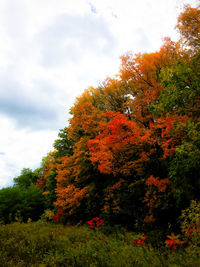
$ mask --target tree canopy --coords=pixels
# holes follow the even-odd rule
[[[180,34],[179,42],[174,42],[169,38],[165,38],[159,51],[140,54],[127,53],[121,57],[121,64],[119,73],[113,78],[108,78],[96,88],[91,87],[85,90],[76,100],[70,111],[71,115],[68,126],[61,130],[54,144],[55,151],[51,152],[43,159],[39,173],[24,169],[19,177],[14,179],[17,186],[29,187],[33,184],[42,189],[48,207],[55,210],[66,220],[74,222],[85,221],[94,216],[103,216],[110,221],[134,227],[150,228],[155,226],[160,227],[178,227],[177,219],[183,209],[187,208],[191,200],[200,200],[200,182],[199,178],[200,168],[200,55],[199,47],[200,21],[200,7],[194,8],[187,5],[178,18],[177,27]]]

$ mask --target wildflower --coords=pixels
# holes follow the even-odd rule
[[[171,236],[167,235],[169,236],[167,236],[169,239],[165,241],[167,247],[169,248],[173,247],[174,251],[175,250],[177,249],[177,245],[181,246],[182,248],[183,244],[187,243],[186,241],[182,241],[179,239],[180,235],[177,235],[171,234]]]
[[[145,246],[145,242],[144,241],[147,237],[148,236],[141,235],[138,239],[133,241],[132,243],[134,244],[141,245]]]
[[[173,244],[177,243],[173,240],[166,240],[165,242],[167,243],[167,247],[171,248]]]
[[[63,209],[59,209],[56,214],[56,215],[52,217],[52,220],[55,222],[59,222],[60,217],[65,214],[64,213],[63,211],[65,211]]]
[[[56,215],[51,219],[55,222],[58,222],[59,221],[59,217]]]
[[[88,226],[91,228],[97,227],[97,228],[103,224],[104,223],[104,219],[98,218],[100,217],[96,217],[92,219],[93,220],[88,221]]]
[[[187,231],[188,233],[192,233],[194,230],[194,228],[190,228],[192,229],[187,229]]]
[[[88,225],[90,228],[94,228],[95,224],[94,224],[93,220],[89,221],[88,220]]]

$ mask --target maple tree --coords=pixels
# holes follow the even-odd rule
[[[176,27],[179,31],[181,35],[181,40],[186,47],[187,49],[189,46],[189,52],[191,51],[192,55],[199,51],[200,47],[200,6],[199,4],[196,8],[192,8],[190,5],[186,5],[183,12],[179,15],[178,20]]]
[[[179,133],[179,137],[174,148],[174,156],[168,164],[168,168],[169,172],[168,176],[171,180],[172,190],[177,207],[180,210],[185,208],[193,198],[198,198],[199,184],[198,175],[200,171],[199,166],[199,148],[200,137],[198,133],[199,132],[200,104],[200,58],[199,51],[196,51],[196,55],[193,50],[193,56],[189,59],[181,61],[171,67],[165,68],[161,71],[161,82],[165,89],[161,93],[157,101],[156,101],[151,105],[151,109],[157,116],[161,116],[165,119],[166,118],[175,116],[180,118],[177,125],[176,134]],[[189,11],[186,8],[186,13]]]
[[[46,208],[54,208],[54,206],[53,204],[56,199],[55,191],[56,185],[55,177],[57,176],[55,164],[56,162],[55,151],[53,152],[49,152],[46,157],[43,158],[41,165],[40,171],[40,175],[36,183],[36,187],[42,189],[44,195],[46,200]]]
[[[123,81],[127,83],[127,86],[131,87],[130,94],[132,97],[129,102],[129,106],[130,112],[136,121],[142,124],[146,127],[148,127],[150,121],[153,121],[152,115],[149,110],[151,103],[157,99],[163,89],[163,87],[160,82],[160,75],[161,69],[167,66],[171,66],[177,62],[182,56],[178,43],[172,42],[170,38],[165,38],[163,45],[158,52],[133,55],[129,53],[121,58],[122,60],[121,68],[120,73],[120,77]]]
[[[199,82],[200,73],[198,37],[199,39],[199,9],[187,6],[178,18],[177,28],[181,35],[179,42],[174,42],[169,38],[165,38],[159,51],[151,53],[137,54],[128,53],[121,57],[121,65],[119,74],[112,78],[108,78],[96,88],[92,87],[85,90],[76,100],[70,112],[69,125],[59,132],[59,139],[54,142],[55,151],[50,153],[43,162],[42,173],[37,185],[42,187],[45,195],[55,194],[51,200],[63,217],[76,222],[81,220],[86,221],[93,217],[98,219],[100,215],[105,215],[108,221],[117,222],[129,225],[149,227],[154,224],[165,227],[176,224],[178,213],[187,206],[190,200],[198,197],[200,186],[198,178],[200,141],[199,130],[200,91]],[[193,29],[189,26],[192,22]]]
[[[101,103],[98,101],[101,97],[99,92],[93,88],[89,88],[77,99],[71,110],[72,117],[70,120],[70,124],[67,129],[68,133],[68,139],[74,143],[72,153],[66,154],[59,158],[56,166],[57,172],[56,180],[57,182],[56,192],[57,196],[57,200],[55,203],[58,207],[63,208],[68,216],[75,217],[79,214],[79,219],[82,217],[86,218],[87,216],[96,215],[94,210],[91,210],[95,207],[99,209],[99,197],[97,193],[95,193],[96,189],[94,186],[95,181],[99,179],[99,174],[92,165],[89,159],[89,152],[87,144],[87,141],[95,136],[99,131],[99,122],[104,118]]]
[[[69,139],[68,138],[68,133],[67,128],[65,128],[60,130],[58,134],[58,138],[54,143],[54,151],[49,152],[42,160],[41,166],[39,170],[40,170],[40,174],[38,178],[36,183],[36,187],[41,188],[43,191],[43,195],[45,195],[46,201],[46,207],[48,208],[55,209],[55,207],[54,203],[56,200],[56,195],[55,190],[57,186],[56,175],[57,177],[57,168],[56,166],[59,160],[59,158],[68,155],[72,155],[73,153],[73,140]]]

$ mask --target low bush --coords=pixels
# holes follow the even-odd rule
[[[148,235],[137,234],[123,230],[121,232],[119,227],[113,227],[114,230],[102,228],[89,228],[87,225],[83,226],[67,226],[39,221],[37,222],[21,223],[17,222],[10,224],[0,226],[0,267],[49,266],[85,266],[150,266],[200,266],[200,259],[195,255],[191,255],[187,248],[180,248],[175,251],[166,247],[162,250],[153,248],[151,245],[148,245]],[[141,240],[141,242],[133,242],[136,240]],[[107,232],[107,235],[102,231]]]

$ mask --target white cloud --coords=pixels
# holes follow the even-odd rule
[[[57,131],[48,131],[44,130],[36,131],[30,131],[26,129],[17,129],[15,123],[3,116],[0,116],[1,133],[0,144],[1,149],[0,158],[0,170],[1,168],[0,177],[0,186],[6,186],[10,185],[14,176],[20,174],[20,170],[25,167],[30,168],[34,168],[39,167],[39,158],[42,159],[52,147],[53,142],[57,136]]]
[[[131,50],[135,53],[140,52],[150,52],[160,48],[162,37],[169,35],[176,39],[176,33],[174,29],[177,15],[180,11],[179,6],[183,5],[182,0],[143,0],[139,1],[127,0],[22,0],[0,0],[0,7],[0,118],[1,127],[0,150],[0,187],[10,184],[13,177],[19,174],[21,169],[25,167],[33,168],[38,167],[42,157],[52,148],[53,141],[56,137],[59,128],[64,128],[67,122],[69,109],[73,104],[76,96],[80,95],[83,90],[91,85],[95,86],[106,77],[117,73],[120,62],[119,57],[126,52]],[[195,3],[195,0],[188,0],[183,3]]]
[[[97,57],[101,57],[112,56],[116,45],[116,41],[109,30],[109,26],[105,19],[87,14],[83,16],[78,16],[66,14],[63,14],[55,18],[51,25],[46,28],[39,34],[39,38],[37,40],[41,45],[42,63],[47,68],[51,67],[55,68],[62,64],[62,67],[69,67],[69,65],[79,64],[79,62],[88,58],[99,56]]]

